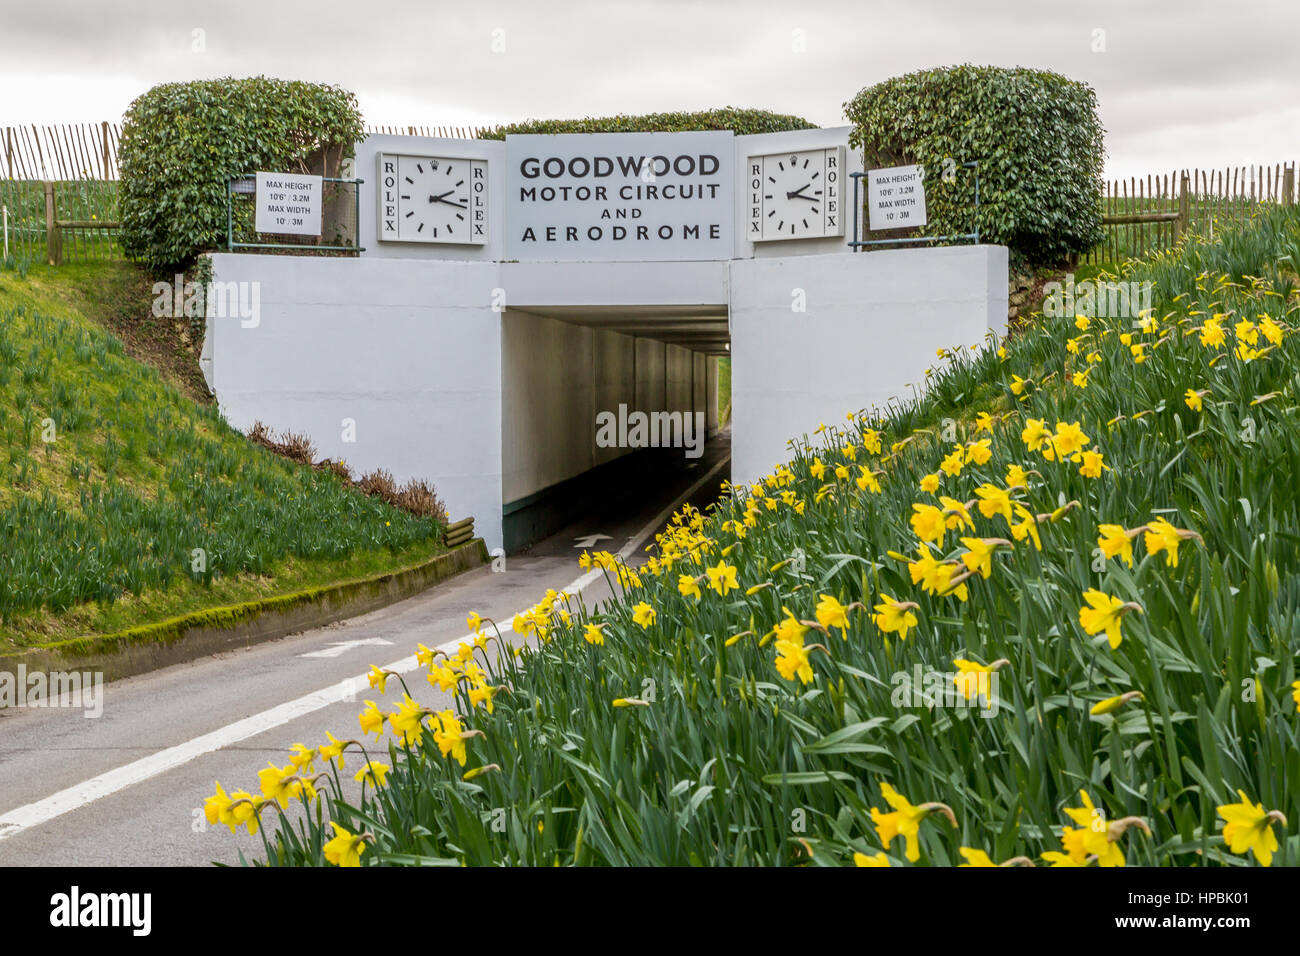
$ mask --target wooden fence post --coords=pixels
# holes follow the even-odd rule
[[[47,239],[47,260],[49,265],[53,266],[57,265],[61,250],[56,222],[54,183],[47,180],[44,184],[46,229]]]
[[[1175,245],[1181,242],[1190,225],[1190,187],[1188,174],[1183,172],[1180,183],[1179,206],[1174,239]]]
[[[1295,180],[1296,168],[1294,163],[1290,166],[1285,168],[1283,175],[1282,198],[1283,205],[1291,205],[1296,202],[1295,189]]]
[[[6,127],[6,176],[10,178],[15,178],[13,170],[13,131],[12,127]]]
[[[101,123],[103,168],[103,177],[105,181],[110,181],[110,156],[109,123],[103,120]]]

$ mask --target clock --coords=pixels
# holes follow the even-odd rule
[[[488,238],[488,199],[487,160],[469,158],[380,153],[378,157],[378,237],[380,241],[417,242],[448,244],[485,244]]]
[[[752,242],[843,236],[841,188],[845,156],[845,146],[750,156],[747,163],[748,223],[747,238]]]

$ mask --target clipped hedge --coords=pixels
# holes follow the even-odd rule
[[[979,231],[988,241],[1007,245],[1027,264],[1053,263],[1088,250],[1102,239],[1101,207],[1104,146],[1095,93],[1089,86],[1052,72],[964,65],[913,72],[861,90],[844,108],[854,128],[849,143],[864,150],[866,169],[913,162],[925,165],[929,234],[967,233],[974,223],[974,183],[969,171],[957,167],[955,176],[944,177],[945,160],[979,162],[980,190]]]
[[[626,132],[675,132],[709,130],[732,130],[737,135],[744,135],[816,128],[814,124],[800,117],[759,110],[726,107],[707,111],[654,113],[634,116],[621,114],[610,117],[561,120],[533,120],[498,126],[479,135],[484,139],[504,139],[506,135]]]
[[[334,86],[260,77],[241,79],[225,78],[158,85],[134,101],[125,115],[120,151],[122,241],[125,251],[155,269],[186,265],[198,252],[224,243],[227,219],[225,186],[230,177],[258,170],[320,172],[339,161],[363,135],[362,119],[353,93]]]

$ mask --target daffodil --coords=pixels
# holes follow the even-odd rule
[[[1132,602],[1124,602],[1120,598],[1107,595],[1096,589],[1090,589],[1083,594],[1087,605],[1079,610],[1079,619],[1087,634],[1092,635],[1105,631],[1111,648],[1116,650],[1122,641],[1121,622],[1125,614],[1133,610],[1141,611],[1140,606]]]
[[[1056,453],[1064,459],[1082,451],[1082,447],[1090,443],[1089,437],[1083,433],[1078,421],[1071,423],[1057,422],[1055,434],[1052,438],[1052,446]]]
[[[340,867],[360,867],[360,859],[366,848],[366,841],[363,837],[355,836],[334,821],[329,821],[336,835],[323,845],[323,853],[328,862]]]
[[[584,640],[592,645],[604,645],[603,625],[597,624],[589,623],[584,626]]]
[[[908,630],[917,626],[918,620],[913,610],[919,607],[915,602],[900,602],[886,594],[880,594],[881,602],[874,606],[873,622],[883,634],[898,633],[900,640],[905,640]]]
[[[373,701],[366,700],[363,712],[358,717],[362,733],[373,733],[377,736],[382,736],[385,716]]]
[[[1111,697],[1101,700],[1090,709],[1089,713],[1093,716],[1099,716],[1109,714],[1118,710],[1131,700],[1140,699],[1144,696],[1140,691],[1131,691],[1124,694]]]
[[[1010,524],[1012,520],[1012,502],[1008,491],[991,484],[987,483],[975,488],[975,494],[979,499],[978,506],[981,513],[986,519],[999,514]]]
[[[924,476],[920,481],[919,486],[921,490],[932,494],[937,491],[940,485],[940,476],[936,473],[931,473]]]
[[[1178,546],[1183,538],[1192,536],[1192,533],[1176,528],[1166,519],[1161,517],[1147,525],[1143,540],[1150,555],[1165,552],[1167,565],[1173,567],[1178,566]]]
[[[986,580],[991,574],[993,553],[999,545],[1005,545],[1010,544],[1005,539],[964,537],[959,540],[968,550],[960,556],[963,563],[969,571],[978,573]]]
[[[354,774],[354,780],[358,782],[368,781],[376,787],[382,787],[386,785],[386,776],[391,768],[386,764],[374,761],[370,761]]]
[[[1110,470],[1109,466],[1105,464],[1103,454],[1096,451],[1091,450],[1082,452],[1082,463],[1079,469],[1080,476],[1091,478],[1100,478],[1103,470]]]
[[[1038,528],[1037,516],[1022,504],[1016,501],[1014,508],[1016,517],[1020,519],[1017,523],[1011,524],[1010,529],[1014,540],[1020,542],[1027,538],[1031,539],[1037,551],[1042,551],[1041,539]]]
[[[738,588],[737,569],[733,566],[721,561],[718,565],[706,568],[709,587],[724,597],[730,590]]]
[[[1099,530],[1098,546],[1107,558],[1112,558],[1118,555],[1129,567],[1133,567],[1133,547],[1132,542],[1133,534],[1125,530],[1122,526],[1114,524],[1101,524]]]
[[[869,855],[859,852],[854,852],[853,856],[855,867],[891,867],[889,859],[885,853],[882,851],[873,855]]]
[[[979,849],[967,847],[961,847],[958,852],[966,862],[958,865],[958,868],[983,867],[997,867],[997,864],[991,859],[986,851]]]
[[[987,696],[990,685],[989,675],[996,673],[1001,667],[1010,663],[1007,659],[999,659],[987,665],[963,658],[953,659],[953,664],[957,669],[957,673],[953,675],[953,682],[967,700],[971,700],[981,693]]]
[[[326,732],[326,736],[329,738],[330,744],[322,745],[318,748],[319,757],[323,762],[327,763],[337,760],[340,769],[344,768],[344,752],[346,748],[346,743],[339,741],[332,733]]]
[[[883,812],[872,806],[870,814],[878,836],[887,850],[895,837],[902,836],[906,843],[906,858],[914,863],[919,859],[920,851],[918,838],[920,824],[933,812],[938,811],[944,814],[955,828],[957,824],[951,810],[944,804],[933,802],[914,806],[887,782],[882,782],[880,786],[882,796],[893,809],[889,812]]]
[[[1216,813],[1226,821],[1223,831],[1223,838],[1230,851],[1236,854],[1254,853],[1255,857],[1262,866],[1270,866],[1273,854],[1279,849],[1279,842],[1272,828],[1275,822],[1280,823],[1284,829],[1288,826],[1285,816],[1278,810],[1265,811],[1262,803],[1253,805],[1244,791],[1237,789],[1241,803],[1220,805]]]
[[[987,463],[990,459],[992,454],[991,449],[991,439],[982,439],[982,440],[971,442],[966,446],[965,454],[967,462],[972,462],[981,466]]]
[[[1029,451],[1037,451],[1046,443],[1050,442],[1051,432],[1047,427],[1045,421],[1037,419],[1028,419],[1021,434],[1021,438]]]
[[[932,505],[924,504],[913,504],[914,513],[910,519],[910,523],[914,531],[922,542],[932,543],[938,546],[942,544],[946,531],[946,522],[942,510]]]
[[[840,603],[836,598],[830,595],[822,594],[816,607],[815,614],[817,621],[825,628],[829,629],[833,627],[838,628],[845,632],[849,629],[848,608]],[[847,633],[843,635],[847,640]]]
[[[654,608],[647,602],[642,601],[635,605],[633,609],[633,621],[644,629],[647,629],[655,623],[657,615]]]

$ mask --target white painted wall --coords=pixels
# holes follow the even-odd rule
[[[454,520],[471,514],[490,548],[501,545],[501,320],[488,304],[498,280],[496,264],[482,263],[217,254],[212,257],[215,281],[257,282],[260,290],[260,319],[256,327],[242,328],[239,318],[207,320],[214,388],[221,410],[231,425],[244,431],[258,419],[275,431],[306,432],[316,444],[319,456],[345,460],[356,476],[382,466],[400,483],[413,476],[432,481]],[[342,441],[343,418],[356,421],[356,443]]]
[[[983,245],[741,260],[731,263],[732,451],[732,481],[749,484],[790,458],[787,440],[810,433],[821,423],[841,422],[847,413],[908,396],[910,382],[920,387],[939,347],[985,343],[987,332],[1005,335],[1007,310],[1007,248]],[[803,289],[808,311],[792,312],[792,292]]]

